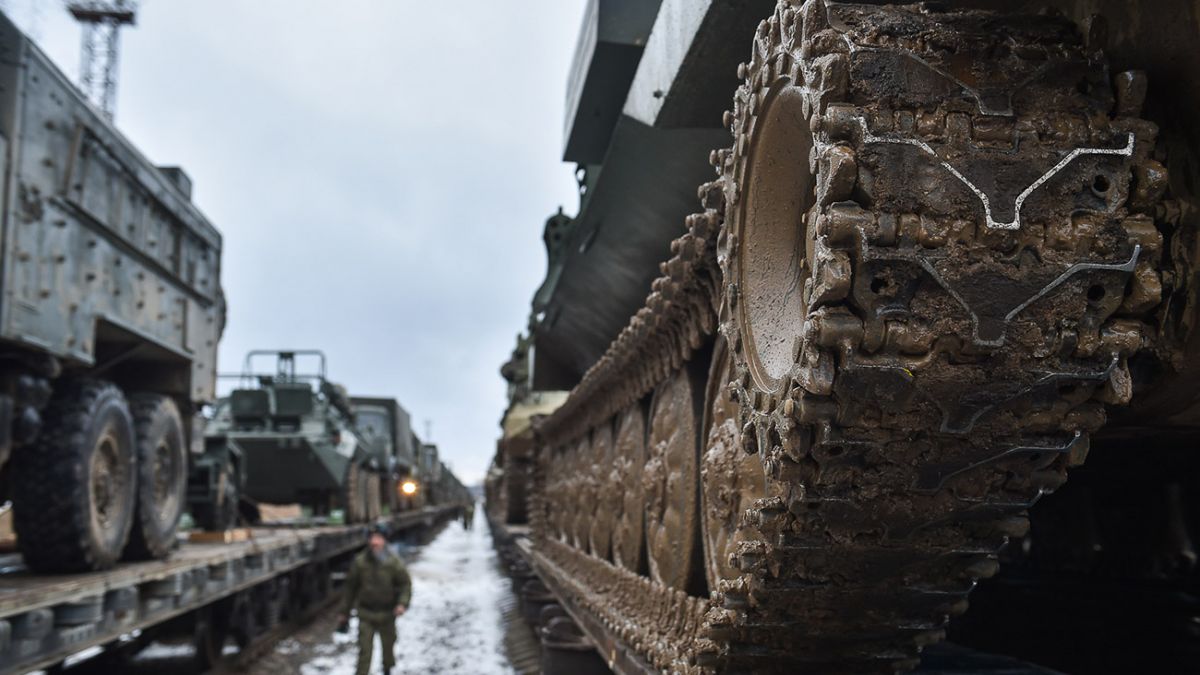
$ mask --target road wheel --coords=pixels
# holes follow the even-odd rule
[[[578,443],[575,450],[573,475],[575,486],[567,496],[571,503],[570,538],[573,546],[582,551],[587,551],[592,515],[592,505],[595,501],[597,489],[597,478],[592,472],[592,448],[590,436],[586,434]]]
[[[645,508],[645,493],[641,490],[643,469],[646,463],[645,415],[641,404],[633,404],[619,416],[615,451],[617,459],[620,507],[618,523],[613,533],[613,562],[631,571],[638,572],[643,549]]]
[[[137,450],[138,471],[136,516],[125,557],[132,559],[165,558],[176,543],[176,530],[186,502],[188,459],[181,417],[174,401],[167,396],[153,393],[139,393],[130,397],[130,408],[133,418]]]
[[[696,385],[687,369],[676,372],[655,391],[651,406],[649,439],[647,444],[648,458],[643,478],[647,498],[646,511],[646,541],[651,577],[658,582],[673,589],[686,590],[693,575],[697,546],[697,509],[698,487],[697,462],[697,408]]]
[[[592,447],[593,462],[590,466],[590,472],[598,486],[596,494],[591,504],[586,505],[586,513],[590,516],[589,535],[589,549],[592,555],[607,560],[611,559],[611,541],[616,518],[622,506],[616,502],[619,498],[619,478],[613,460],[614,441],[611,421],[607,421],[593,430]]]
[[[45,427],[35,447],[23,448],[13,459],[12,491],[14,506],[14,525],[26,563],[33,570],[47,572],[80,572],[111,567],[118,559],[127,542],[134,515],[137,477],[135,470],[135,438],[133,425],[125,398],[117,387],[105,381],[83,379],[65,383],[55,394],[44,413]]]
[[[710,589],[716,589],[721,580],[732,580],[740,576],[740,571],[730,563],[730,556],[736,553],[739,542],[752,536],[748,529],[738,527],[741,519],[757,500],[766,498],[766,480],[761,460],[742,451],[741,434],[738,424],[738,405],[731,397],[728,386],[733,376],[728,350],[723,340],[718,340],[706,389],[704,434],[705,450],[701,460],[701,510],[706,578]]]

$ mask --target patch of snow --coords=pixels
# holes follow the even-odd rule
[[[183,657],[191,656],[194,652],[194,648],[190,643],[186,644],[167,644],[154,642],[138,653],[137,659],[148,660]]]

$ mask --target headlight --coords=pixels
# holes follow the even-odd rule
[[[401,485],[401,492],[406,495],[412,495],[416,493],[417,489],[417,485],[414,481],[410,480],[405,480]]]

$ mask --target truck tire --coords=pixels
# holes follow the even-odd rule
[[[137,503],[134,522],[125,558],[137,560],[165,558],[176,543],[176,530],[186,502],[188,459],[181,417],[174,401],[165,395],[153,393],[138,393],[130,397],[130,409],[132,413],[137,448],[138,476]]]
[[[119,558],[127,542],[134,516],[137,477],[133,424],[125,398],[115,385],[101,380],[83,379],[66,382],[58,388],[44,413],[45,427],[35,446],[23,448],[13,459],[12,491],[14,506],[14,525],[27,567],[38,572],[80,572],[110,568]]]

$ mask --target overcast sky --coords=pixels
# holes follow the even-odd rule
[[[122,31],[116,125],[155,163],[183,165],[194,182],[193,200],[224,235],[222,282],[229,302],[229,319],[220,350],[220,371],[236,372],[246,351],[255,348],[321,348],[328,354],[330,377],[355,393],[397,397],[412,414],[422,436],[426,418],[448,464],[468,483],[481,480],[495,447],[506,391],[497,369],[509,355],[546,267],[540,234],[546,217],[562,203],[571,214],[578,206],[572,167],[560,161],[565,86],[585,0],[553,0],[425,2],[414,0],[142,0],[136,26]],[[57,0],[0,0],[4,8],[74,80],[78,72],[80,30]]]

